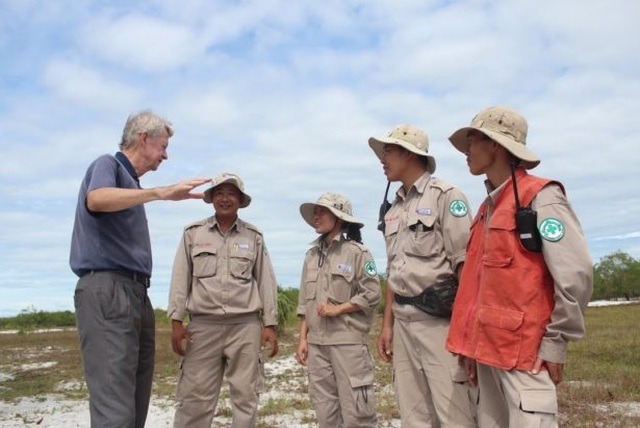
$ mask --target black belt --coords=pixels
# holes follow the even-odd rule
[[[91,270],[86,272],[81,275],[83,276],[100,272],[113,273],[122,276],[126,277],[145,286],[148,289],[150,285],[150,277],[144,274],[138,272],[126,270],[117,270],[105,269],[103,270]]]
[[[403,296],[396,294],[394,294],[394,299],[396,303],[400,304],[405,305],[409,304],[412,305],[416,302],[420,302],[421,300],[420,296],[410,296],[412,297],[407,296]]]

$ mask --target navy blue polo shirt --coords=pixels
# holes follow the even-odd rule
[[[115,187],[136,189],[140,188],[137,175],[127,158],[120,152],[115,155],[102,155],[89,166],[80,187],[71,242],[70,265],[73,272],[79,276],[90,270],[121,269],[133,271],[151,276],[152,266],[151,246],[147,219],[143,203],[125,210],[109,213],[89,211],[86,204],[87,194],[92,190],[105,187]]]

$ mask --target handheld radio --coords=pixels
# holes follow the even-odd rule
[[[511,164],[511,173],[516,205],[516,228],[520,241],[525,249],[535,252],[540,252],[542,249],[542,241],[537,226],[537,212],[529,206],[523,208],[520,204],[517,187],[515,173],[516,163],[514,160]]]
[[[391,205],[387,199],[390,186],[390,181],[388,181],[385,192],[384,197],[379,210],[379,216],[377,228],[380,231],[384,234],[385,230],[385,223],[384,219],[386,212],[390,209]]]

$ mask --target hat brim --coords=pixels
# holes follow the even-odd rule
[[[361,222],[354,217],[342,212],[331,206],[326,205],[317,203],[303,203],[300,207],[300,213],[303,218],[311,227],[315,229],[315,225],[313,220],[314,214],[314,210],[316,206],[320,206],[329,209],[336,217],[345,222],[357,225],[359,227],[363,227],[364,223]]]
[[[528,169],[532,169],[539,165],[540,159],[530,150],[523,144],[519,143],[507,136],[498,132],[478,127],[463,127],[454,132],[449,138],[449,140],[457,150],[465,154],[468,150],[469,143],[467,139],[468,133],[473,130],[480,132],[484,134],[502,146],[513,155],[517,158],[521,160],[521,165]]]
[[[426,151],[420,150],[414,146],[402,140],[393,138],[377,138],[371,137],[368,141],[369,145],[380,160],[382,159],[384,144],[390,144],[399,145],[407,150],[420,156],[427,158],[427,169],[430,174],[434,173],[436,169],[436,161],[434,157],[429,155]]]
[[[203,201],[208,204],[213,202],[211,196],[213,189],[223,184],[228,183],[234,184],[234,188],[235,187],[240,191],[241,197],[239,208],[245,208],[250,205],[251,201],[251,197],[247,194],[243,192],[235,185],[232,180],[226,180],[215,185],[205,190],[203,196]]]

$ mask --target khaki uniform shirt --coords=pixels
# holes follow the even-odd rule
[[[313,247],[307,252],[302,273],[297,314],[306,317],[308,328],[308,343],[320,345],[359,344],[368,344],[368,337],[376,305],[381,297],[379,279],[372,255],[363,245],[338,235],[326,249],[322,245],[322,237],[312,243]],[[348,301],[362,310],[333,317],[319,317],[316,312],[318,304],[325,302],[337,305]]]
[[[540,347],[539,356],[546,361],[564,363],[566,359],[567,345],[568,340],[578,340],[584,335],[585,327],[582,311],[587,305],[593,290],[593,275],[592,262],[581,226],[565,195],[557,184],[551,184],[544,187],[532,201],[531,206],[537,213],[537,223],[539,229],[551,219],[555,234],[545,237],[545,233],[541,233],[542,238],[542,251],[545,262],[553,278],[555,294],[555,306]],[[505,185],[512,182],[507,181],[495,189],[488,180],[484,182],[489,194],[487,201],[487,225],[494,206],[494,202]],[[557,221],[562,227],[562,236],[557,229]]]
[[[414,184],[405,195],[403,186],[397,191],[395,200],[385,217],[385,234],[388,262],[387,269],[388,283],[394,293],[403,296],[417,296],[429,286],[453,277],[459,264],[464,262],[466,246],[471,222],[471,214],[466,196],[456,187],[425,172]],[[430,318],[430,316],[411,305],[399,305],[394,302],[393,306],[394,316],[401,319],[414,320]]]
[[[172,275],[168,311],[170,319],[183,320],[186,313],[196,316],[206,316],[214,320],[229,321],[246,319],[246,316],[261,312],[264,326],[277,325],[277,284],[272,265],[264,244],[262,233],[254,226],[238,218],[234,224],[226,234],[220,233],[215,216],[188,225],[185,229],[176,253]]]

